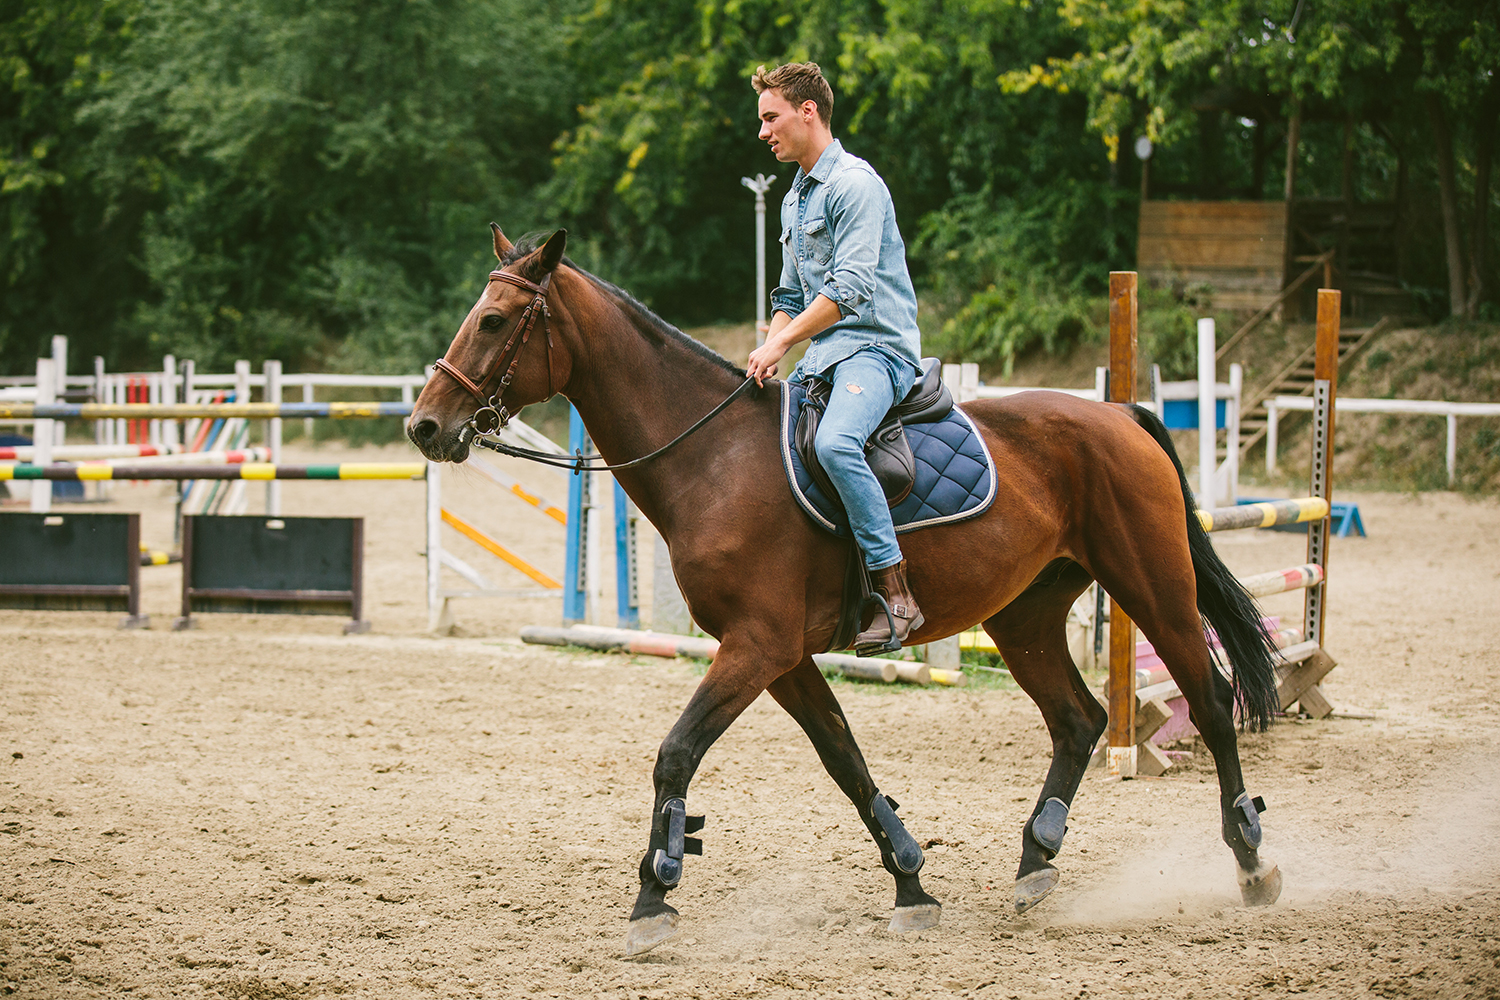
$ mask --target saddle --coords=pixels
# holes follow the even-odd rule
[[[907,395],[890,410],[865,444],[865,457],[891,508],[910,496],[915,480],[916,462],[903,425],[936,422],[947,416],[954,406],[951,392],[942,380],[942,363],[938,358],[923,358],[921,374]],[[837,490],[817,459],[814,446],[817,430],[830,397],[832,385],[821,379],[809,379],[806,384],[806,398],[794,431],[794,445],[807,472],[827,497],[842,509]]]

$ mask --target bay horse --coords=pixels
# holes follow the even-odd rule
[[[566,230],[512,244],[492,223],[494,252],[500,262],[416,402],[406,431],[431,461],[465,462],[475,435],[494,431],[523,407],[561,393],[575,405],[603,460],[618,467],[617,480],[669,546],[672,570],[697,625],[722,642],[717,656],[657,752],[652,829],[626,942],[626,954],[644,953],[675,932],[680,918],[665,896],[678,882],[698,824],[684,813],[689,783],[708,748],[764,690],[804,729],[826,769],[869,828],[896,889],[892,931],[918,930],[937,925],[941,906],[921,886],[922,851],[871,776],[847,720],[812,656],[827,649],[839,621],[850,542],[822,531],[798,507],[786,483],[778,444],[779,382],[758,394],[742,392],[693,435],[678,437],[747,383],[745,372],[657,317],[622,290],[581,270],[564,257]],[[1069,656],[1064,622],[1072,602],[1096,579],[1149,638],[1184,695],[1218,771],[1224,839],[1236,859],[1243,898],[1250,906],[1274,903],[1281,890],[1280,870],[1260,856],[1261,830],[1256,804],[1245,791],[1236,742],[1236,708],[1247,725],[1264,728],[1276,709],[1273,649],[1254,603],[1219,559],[1193,513],[1193,497],[1164,427],[1143,408],[1086,401],[1061,393],[1036,392],[964,404],[997,465],[997,495],[983,515],[900,536],[913,585],[927,619],[910,643],[936,641],[983,622],[1016,682],[1037,703],[1052,739],[1053,758],[1022,838],[1014,901],[1023,912],[1052,891],[1067,812],[1108,717]],[[1233,668],[1232,681],[1223,676],[1205,639],[1205,623],[1215,631]]]

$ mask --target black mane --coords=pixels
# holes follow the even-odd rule
[[[564,256],[560,263],[579,273],[599,289],[613,297],[621,306],[641,321],[640,326],[647,335],[654,334],[658,340],[674,340],[740,379],[747,378],[746,372],[712,349],[683,332],[663,319],[625,290],[586,271]],[[551,235],[550,231],[527,233],[516,241],[498,265],[504,268],[536,251]]]

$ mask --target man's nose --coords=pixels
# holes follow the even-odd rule
[[[764,140],[768,140],[770,137],[769,123],[763,122],[759,132],[759,139]]]

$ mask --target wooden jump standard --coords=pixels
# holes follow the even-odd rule
[[[1326,565],[1331,526],[1332,466],[1341,292],[1320,288],[1318,300],[1310,497],[1197,511],[1205,531],[1233,530],[1309,521],[1307,562],[1301,566],[1254,575],[1240,581],[1255,598],[1302,588],[1306,591],[1302,641],[1280,649],[1281,668],[1277,694],[1283,712],[1297,702],[1307,715],[1320,719],[1333,711],[1318,683],[1337,664],[1323,647],[1326,606]],[[1166,763],[1148,739],[1171,715],[1164,702],[1178,693],[1172,681],[1137,690],[1134,627],[1112,602],[1108,706],[1110,714],[1106,762],[1110,774],[1130,778],[1137,773],[1143,751],[1153,759],[1146,772],[1160,774]],[[1111,397],[1118,402],[1133,401],[1136,365],[1135,273],[1111,273]],[[1137,727],[1137,710],[1142,710],[1144,726]]]

